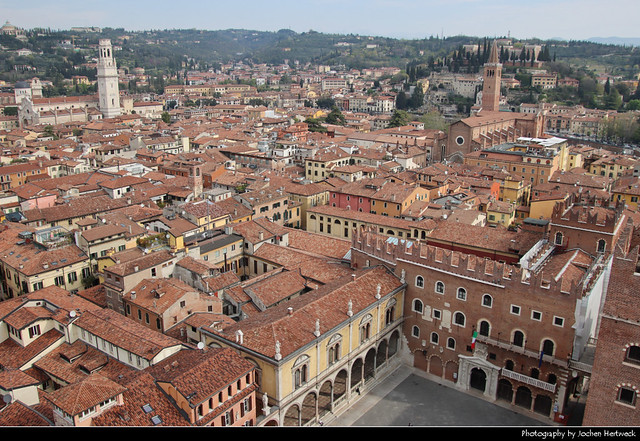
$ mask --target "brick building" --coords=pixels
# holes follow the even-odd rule
[[[640,336],[639,315],[637,307],[640,284],[638,265],[638,247],[627,253],[617,252],[613,259],[611,275],[606,300],[604,304],[598,336],[592,375],[587,399],[583,424],[597,426],[636,426],[640,424],[640,414],[637,409],[638,401],[638,388],[640,384]]]
[[[562,416],[571,393],[582,386],[584,379],[590,375],[590,366],[585,360],[594,352],[589,342],[596,332],[597,316],[604,292],[610,262],[605,255],[593,256],[579,249],[560,252],[542,238],[515,264],[502,263],[488,258],[409,241],[392,240],[367,231],[359,231],[355,236],[352,246],[352,266],[362,268],[383,263],[392,268],[406,280],[404,335],[415,367],[455,384],[460,389],[481,391],[486,399],[500,400],[552,418]]]
[[[549,236],[554,245],[562,249],[572,249],[578,247],[592,255],[605,254],[610,254],[620,240],[625,238],[625,227],[629,219],[625,214],[623,204],[619,204],[614,207],[609,205],[608,201],[604,201],[593,198],[582,197],[578,194],[572,194],[567,200],[559,201],[554,207],[549,227]],[[623,244],[623,249],[628,249],[628,244]]]

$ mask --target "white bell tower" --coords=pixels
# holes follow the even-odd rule
[[[99,95],[99,108],[105,118],[110,118],[118,116],[121,114],[117,67],[113,57],[112,45],[110,39],[99,39],[99,57],[97,67],[98,93]]]

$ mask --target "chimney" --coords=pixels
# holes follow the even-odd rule
[[[131,294],[131,299],[134,300],[136,299],[136,293],[135,291],[131,291],[130,296]]]
[[[293,309],[292,307],[288,307],[288,314],[291,315],[293,314]]]
[[[264,240],[264,233],[265,232],[261,231],[259,233],[259,240],[262,241]]]

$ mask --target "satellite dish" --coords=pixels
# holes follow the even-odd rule
[[[76,317],[76,312],[77,311],[73,310],[69,312],[69,316],[72,318]]]
[[[6,404],[10,404],[12,402],[12,398],[10,394],[7,394],[3,395],[3,402]]]
[[[197,345],[198,350],[199,349],[203,349],[205,345],[204,344],[203,342],[199,342]]]

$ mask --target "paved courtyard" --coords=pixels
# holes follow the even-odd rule
[[[499,405],[432,380],[412,368],[402,366],[370,391],[349,409],[327,425],[334,426],[483,426],[487,427],[508,426],[550,426],[555,425],[551,420],[513,407],[507,404]]]

